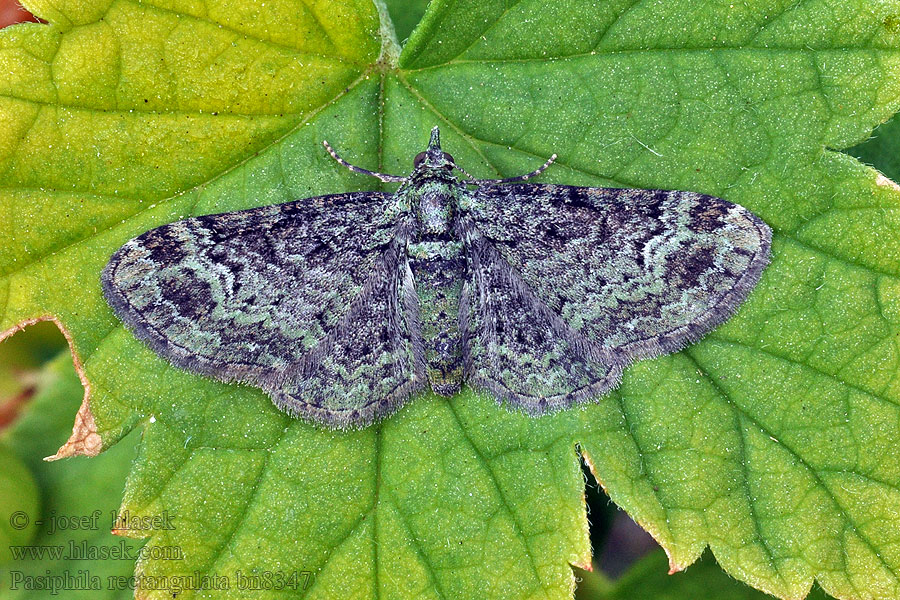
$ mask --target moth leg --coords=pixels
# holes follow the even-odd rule
[[[384,182],[401,182],[406,181],[406,177],[380,173],[361,168],[351,164],[341,158],[329,144],[327,141],[323,140],[323,144],[333,159],[352,172],[375,177]]]
[[[496,179],[487,179],[477,180],[475,179],[460,167],[456,167],[472,179],[471,183],[475,185],[489,185],[522,182],[539,175],[547,169],[557,158],[557,154],[554,153],[542,166],[529,173],[523,175],[507,178],[495,180]]]

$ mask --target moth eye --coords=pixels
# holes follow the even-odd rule
[[[418,168],[419,166],[425,158],[426,157],[426,153],[425,152],[421,152],[415,156],[414,161],[414,168]]]
[[[452,156],[448,153],[443,153],[443,159],[453,164],[455,164],[455,162]]]

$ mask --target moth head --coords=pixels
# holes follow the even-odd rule
[[[414,159],[414,169],[418,170],[422,164],[428,169],[445,169],[449,171],[453,169],[456,165],[452,156],[441,149],[440,142],[439,128],[436,126],[432,129],[430,141],[428,147],[425,152],[420,152]]]

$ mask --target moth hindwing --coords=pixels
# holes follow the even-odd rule
[[[456,393],[464,382],[489,392],[501,401],[536,415],[599,397],[618,384],[623,368],[635,360],[673,352],[696,340],[732,314],[757,283],[769,257],[771,230],[748,210],[718,198],[692,192],[597,188],[521,183],[550,165],[522,177],[494,181],[457,178],[453,158],[441,150],[437,127],[426,150],[415,157],[413,173],[404,177],[371,172],[346,163],[325,143],[332,156],[353,171],[401,183],[396,193],[358,192],[309,198],[274,206],[189,218],[154,229],[126,243],[115,253],[102,273],[103,292],[112,308],[135,335],[176,366],[225,381],[239,381],[264,389],[281,410],[334,428],[363,427],[392,412],[426,386],[444,397]]]

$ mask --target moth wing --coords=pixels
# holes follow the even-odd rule
[[[696,340],[731,315],[757,283],[769,257],[771,231],[765,223],[744,208],[715,197],[690,192],[649,190],[589,188],[540,184],[484,186],[475,192],[474,202],[466,217],[484,241],[544,308],[566,326],[563,331],[591,349],[589,355],[604,364],[624,366],[635,360],[675,351]]]
[[[399,293],[397,276],[386,276],[385,265],[395,240],[397,226],[386,214],[391,195],[370,192],[332,195],[240,211],[191,218],[153,229],[128,242],[112,256],[101,277],[105,298],[127,326],[158,353],[178,367],[227,381],[240,381],[266,389],[282,409],[326,423],[353,425],[339,418],[333,423],[328,420],[335,398],[298,397],[291,403],[274,382],[287,385],[286,373],[294,373],[308,355],[339,364],[343,357],[323,352],[321,346],[350,319],[361,318],[359,303],[381,304],[400,333],[391,338],[393,344],[403,337],[405,357],[396,349],[390,377],[407,385],[419,375],[411,349],[416,345],[416,304],[401,304],[389,295]],[[406,398],[380,398],[372,394],[366,398],[342,399],[341,404],[380,402],[393,407]],[[378,355],[356,359],[378,361]],[[383,351],[385,346],[372,346],[372,352]],[[305,413],[305,405],[318,407]],[[381,276],[385,281],[371,282]]]
[[[594,357],[591,347],[541,301],[487,240],[473,232],[468,237],[471,279],[464,284],[460,310],[463,339],[463,362],[467,382],[488,389],[496,396],[532,414],[563,408],[600,395],[617,385],[622,368]]]
[[[404,245],[394,243],[375,265],[361,292],[337,326],[314,348],[288,369],[265,379],[262,385],[281,409],[293,415],[305,417],[333,427],[364,427],[397,409],[411,395],[425,387],[426,380],[424,351],[418,314],[418,304],[412,273],[406,260]]]

